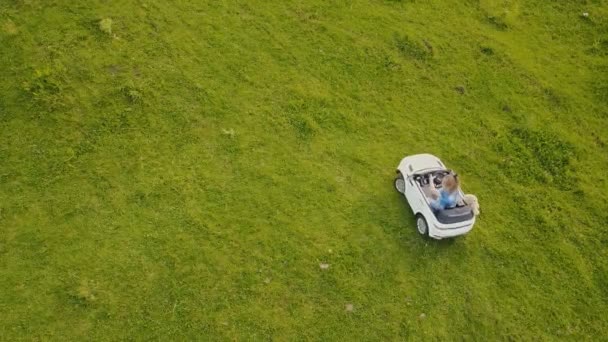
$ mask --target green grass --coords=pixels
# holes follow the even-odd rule
[[[224,339],[333,340],[598,340],[608,335],[608,172],[608,5],[603,1],[317,1],[126,1],[8,0],[0,1],[0,340],[143,340]],[[461,174],[464,191],[478,195],[483,213],[470,235],[449,241],[425,241],[416,234],[412,213],[391,186],[395,168],[403,155],[432,152]]]

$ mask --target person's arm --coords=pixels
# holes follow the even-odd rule
[[[437,200],[440,196],[439,192],[436,189],[434,185],[434,178],[432,174],[430,174],[429,177],[429,182],[428,187],[430,191],[431,198],[435,200]]]
[[[455,207],[458,203],[459,197],[459,192],[457,191],[454,193],[450,194],[447,196],[446,197],[446,207],[451,208]]]

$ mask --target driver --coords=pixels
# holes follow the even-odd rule
[[[435,190],[431,195],[433,199],[430,203],[431,208],[434,210],[442,210],[448,208],[452,208],[456,206],[458,202],[459,198],[459,183],[457,178],[452,174],[448,174],[443,177],[442,183],[442,187],[439,191]],[[433,177],[431,174],[430,179],[432,185],[433,183]]]

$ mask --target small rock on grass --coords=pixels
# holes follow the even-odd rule
[[[112,19],[108,18],[104,18],[99,21],[99,29],[104,33],[111,36],[112,34]]]
[[[229,136],[230,137],[234,137],[235,133],[234,129],[222,129],[222,133],[225,135]]]
[[[345,310],[348,312],[352,312],[354,309],[354,305],[349,303],[350,304],[346,304],[345,306]]]
[[[426,314],[425,313],[421,313],[419,317],[421,319],[425,319],[426,318]]]
[[[271,279],[269,278],[265,278],[264,281],[265,284],[269,284],[271,281]]]
[[[330,265],[326,263],[320,263],[319,265],[320,269],[325,270],[329,269],[330,267]]]

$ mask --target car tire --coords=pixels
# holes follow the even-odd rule
[[[398,192],[401,194],[405,194],[405,188],[406,184],[402,174],[400,173],[398,173],[394,180],[394,186],[397,192]]]
[[[417,214],[416,217],[416,227],[419,234],[425,237],[429,237],[429,231],[428,224],[426,220],[422,214]]]

